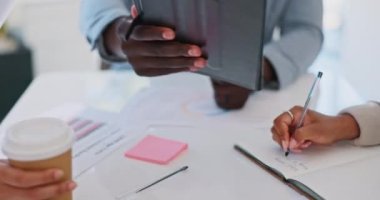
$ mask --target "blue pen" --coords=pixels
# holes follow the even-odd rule
[[[300,121],[298,121],[298,123],[295,129],[294,128],[294,133],[298,128],[302,127],[303,123],[307,113],[309,106],[311,100],[314,95],[316,89],[319,83],[321,78],[322,78],[323,74],[322,72],[319,72],[318,75],[315,80],[308,95],[307,99],[305,103],[303,113],[302,113]],[[290,150],[289,145],[286,152],[285,151],[285,156],[288,156],[290,152]]]

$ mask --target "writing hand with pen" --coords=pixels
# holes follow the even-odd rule
[[[295,106],[287,112],[285,112],[277,117],[274,121],[271,131],[273,140],[279,144],[286,152],[289,146],[290,151],[296,153],[300,153],[309,147],[313,144],[320,145],[330,145],[343,140],[351,140],[359,137],[360,131],[356,121],[351,115],[345,114],[334,116],[329,116],[310,110],[307,111],[302,126],[293,132],[298,123],[301,119],[301,116],[303,112],[303,107]]]

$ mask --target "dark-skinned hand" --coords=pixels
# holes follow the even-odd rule
[[[214,91],[214,96],[216,104],[221,108],[226,110],[230,110],[241,109],[245,104],[248,99],[248,98],[252,92],[253,91],[236,85],[221,81],[213,80],[212,78],[212,84]]]
[[[129,40],[123,39],[130,27],[132,20],[127,17],[124,17],[117,19],[109,25],[103,33],[104,43],[107,52],[111,54],[128,60],[137,74],[141,76],[157,76],[186,71],[197,71],[203,68],[207,65],[207,61],[202,56],[201,48],[197,45],[182,43],[175,40],[176,36],[175,31],[170,28],[150,25],[137,25],[130,36]],[[137,11],[135,7],[132,7],[131,12],[134,19],[137,15]]]

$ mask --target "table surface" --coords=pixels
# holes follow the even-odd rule
[[[244,134],[244,130],[235,134],[223,133],[222,125],[217,136],[214,131],[208,131],[204,126],[178,127],[153,126],[143,129],[145,134],[154,133],[163,136],[189,142],[190,150],[183,156],[166,166],[153,165],[126,159],[121,156],[135,141],[131,141],[120,148],[98,165],[77,180],[79,187],[74,193],[77,200],[86,199],[114,199],[118,195],[132,188],[146,184],[184,165],[189,165],[189,171],[151,188],[130,199],[255,199],[303,199],[303,197],[241,156],[232,149],[233,141],[240,134]],[[138,77],[132,72],[126,72],[102,72],[80,73],[71,72],[46,74],[36,78],[2,123],[0,130],[4,130],[8,125],[17,121],[35,116],[66,103],[74,102],[111,112],[119,113],[132,96],[143,88],[173,87],[174,82],[176,87],[191,88],[201,87],[211,92],[211,87],[208,79],[204,76],[189,74],[181,74],[150,79]],[[251,97],[242,115],[249,114],[252,119],[266,118],[271,119],[281,112],[296,104],[302,105],[313,80],[313,76],[304,76],[291,86],[281,91],[261,91]],[[325,96],[327,88],[333,88],[328,83],[322,87],[318,100],[315,104],[321,110],[331,108],[331,104],[340,104],[332,98]],[[352,97],[350,103],[358,103],[362,100],[344,82],[338,86],[344,88],[345,96]],[[241,130],[237,125],[236,130]],[[251,124],[255,125],[255,119]]]

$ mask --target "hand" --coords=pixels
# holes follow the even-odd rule
[[[143,76],[156,76],[185,71],[197,71],[205,67],[207,64],[206,60],[202,57],[202,52],[200,47],[196,45],[182,43],[175,41],[176,35],[174,30],[166,27],[146,25],[139,25],[135,27],[128,41],[126,41],[120,37],[120,35],[125,36],[129,28],[132,20],[127,20],[127,16],[116,20],[109,26],[106,29],[103,35],[105,48],[109,53],[129,60],[130,63],[137,74]],[[132,16],[136,18],[137,14],[135,7],[132,7]]]
[[[52,198],[73,190],[76,186],[75,182],[70,181],[64,182],[60,182],[63,176],[62,170],[56,170],[52,169],[43,171],[30,171],[30,172],[13,168],[8,165],[6,161],[2,160],[0,162],[0,199],[5,200],[43,200]]]
[[[294,115],[294,120],[292,120],[291,116],[286,112],[277,117],[274,121],[274,124],[271,131],[272,131],[273,140],[276,141],[286,152],[288,145],[292,152],[298,153],[307,148],[312,144],[325,145],[329,145],[342,140],[351,140],[359,137],[360,131],[356,121],[351,115],[345,114],[337,116],[327,116],[311,110],[308,110],[304,120],[303,126],[292,133],[301,117],[303,111],[303,107],[296,106],[289,111]]]
[[[216,103],[220,108],[228,110],[239,109],[241,109],[245,104],[252,91],[248,89],[228,83],[220,81],[214,80],[212,78],[212,85],[214,89],[214,96]]]

